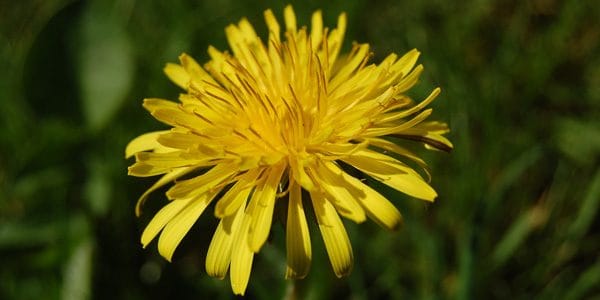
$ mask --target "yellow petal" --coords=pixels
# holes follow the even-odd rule
[[[322,14],[320,10],[318,10],[313,13],[311,21],[311,28],[310,37],[313,51],[317,49],[321,43],[322,42],[323,34],[323,25]]]
[[[251,216],[245,213],[244,214],[240,227],[234,234],[234,239],[231,257],[230,276],[231,284],[234,294],[240,295],[244,295],[249,279],[251,271],[254,254],[248,245],[248,233],[251,220]],[[240,210],[244,210],[244,206],[240,206]]]
[[[269,32],[269,39],[271,39],[279,43],[280,39],[280,28],[279,24],[272,11],[269,9],[264,12],[264,16]],[[269,47],[271,47],[271,43],[269,43]]]
[[[211,158],[203,157],[196,154],[191,156],[190,153],[185,151],[173,151],[171,152],[160,153],[144,152],[140,152],[136,154],[136,160],[139,162],[158,167],[166,167],[177,168],[192,165],[196,165],[212,161]]]
[[[214,277],[221,279],[225,277],[231,261],[231,255],[234,235],[240,229],[241,221],[244,217],[243,209],[238,208],[236,213],[226,217],[221,220],[216,230],[209,247],[205,263],[206,270],[208,275]]]
[[[155,98],[147,98],[143,100],[143,107],[148,111],[151,113],[159,109],[169,109],[178,110],[179,108],[178,104],[175,102],[163,99]]]
[[[132,176],[141,177],[149,177],[164,174],[172,171],[174,169],[169,166],[156,166],[142,162],[137,162],[128,168],[128,175]]]
[[[228,178],[238,172],[235,164],[217,164],[205,173],[196,177],[178,182],[165,193],[170,199],[185,198],[195,195],[202,194],[214,188],[218,185],[222,183]]]
[[[337,29],[332,30],[328,37],[327,41],[328,49],[323,49],[328,52],[328,67],[330,73],[335,64],[337,57],[342,46],[347,24],[347,18],[345,13],[341,13],[338,19]]]
[[[182,151],[172,151],[170,152],[155,153],[147,152],[141,152],[136,154],[136,158],[137,162],[128,168],[128,175],[142,177],[153,176],[170,172],[174,169],[177,169],[183,167],[192,167],[196,168],[215,165],[214,158],[196,155],[190,155],[189,153]]]
[[[286,27],[286,30],[289,32],[296,33],[296,17],[293,9],[291,5],[287,5],[284,9],[284,19]]]
[[[366,218],[365,212],[355,199],[355,195],[345,187],[341,174],[341,170],[333,165],[334,164],[325,162],[323,163],[319,163],[315,172],[313,172],[313,177],[318,180],[319,185],[323,190],[328,199],[335,207],[341,215],[358,223],[364,222]],[[329,168],[325,166],[327,164]]]
[[[185,168],[174,169],[170,172],[166,174],[162,177],[147,190],[141,195],[136,204],[135,210],[136,216],[140,216],[142,207],[149,194],[165,185],[182,176],[196,169],[195,167],[189,167]]]
[[[179,107],[174,109],[170,108],[159,108],[151,112],[152,116],[158,120],[168,125],[176,127],[180,126],[196,132],[203,132],[201,131],[211,125],[205,120],[194,114],[187,112],[182,111]]]
[[[240,171],[246,170],[255,169],[258,167],[261,162],[262,157],[261,156],[253,155],[247,155],[245,156],[240,156],[236,158],[237,163],[238,161]]]
[[[430,150],[440,150],[444,151],[449,152],[453,149],[453,145],[448,139],[441,135],[430,132],[419,130],[411,129],[399,134],[393,136],[397,137],[412,140],[424,143],[426,148]]]
[[[447,138],[442,135],[449,132],[448,124],[433,121],[431,122],[424,122],[394,135],[396,137],[423,142],[426,148],[449,152],[453,149],[453,145]]]
[[[419,65],[413,69],[407,76],[402,78],[402,79],[399,83],[395,85],[395,87],[398,93],[401,93],[406,91],[413,87],[418,81],[420,75],[423,71],[423,66]]]
[[[238,24],[238,26],[241,32],[244,39],[247,43],[252,44],[259,42],[259,39],[251,23],[246,18],[242,18]]]
[[[254,187],[254,184],[260,173],[257,169],[250,171],[242,176],[218,201],[215,208],[215,215],[219,218],[223,218],[232,214],[239,210],[241,204],[245,203],[250,193]]]
[[[215,83],[214,79],[210,75],[191,57],[185,53],[182,53],[179,57],[181,64],[188,75],[188,80],[193,80],[197,82],[201,82],[204,81],[208,82]],[[188,87],[183,87],[186,88]]]
[[[406,77],[414,66],[420,55],[420,52],[416,49],[412,49],[412,50],[403,55],[390,69],[390,72],[402,74],[402,77]]]
[[[313,13],[311,20],[310,31],[310,43],[311,41],[313,51],[317,50],[321,44],[321,43],[323,39],[323,17],[320,10],[318,10]]]
[[[340,181],[341,186],[352,193],[353,196],[357,198],[369,217],[379,225],[390,230],[396,230],[402,223],[402,217],[400,213],[393,204],[389,202],[386,198],[368,186],[364,184],[359,180],[349,175],[343,171],[333,163],[327,163],[327,167],[337,174],[340,174],[342,178]]]
[[[286,235],[286,248],[287,256],[286,279],[300,279],[306,276],[310,268],[312,254],[310,236],[305,214],[302,203],[302,194],[300,185],[292,181],[290,189],[287,220]]]
[[[389,151],[410,159],[419,165],[427,177],[427,181],[429,182],[431,178],[430,172],[428,167],[425,161],[407,149],[387,140],[382,139],[378,138],[367,138],[369,145],[379,148],[386,151]]]
[[[439,94],[442,90],[439,88],[437,88],[432,91],[428,97],[417,105],[409,109],[385,115],[382,119],[378,120],[378,122],[391,122],[399,119],[404,118],[421,110],[431,103]]]
[[[325,143],[309,148],[312,149],[319,150],[319,152],[324,152],[328,153],[333,156],[339,155],[340,156],[346,156],[351,154],[359,150],[366,148],[368,145],[368,140],[366,139],[362,142],[357,144],[348,142],[349,143]]]
[[[352,155],[342,159],[344,161],[385,184],[401,192],[414,197],[425,200],[432,201],[436,198],[437,194],[434,189],[425,182],[420,175],[411,168],[400,162],[386,155],[369,150],[361,150],[356,152]]]
[[[306,161],[300,158],[298,159],[290,158],[289,161],[290,165],[290,169],[295,179],[305,190],[309,191],[313,189],[314,185],[312,180],[306,172],[305,165]]]
[[[424,122],[415,127],[417,128],[431,132],[438,134],[444,134],[450,132],[450,130],[447,124],[442,122],[436,121],[427,121],[429,122]]]
[[[190,79],[190,76],[183,67],[177,64],[169,63],[167,63],[163,70],[169,79],[183,89],[187,89],[188,84]]]
[[[279,164],[266,171],[267,178],[264,184],[257,186],[250,201],[255,203],[255,208],[251,213],[252,220],[249,232],[249,245],[251,250],[256,253],[258,252],[268,237],[270,232],[277,189],[286,166],[285,164]]]
[[[181,105],[172,101],[165,100],[161,99],[149,98],[144,100],[143,107],[147,110],[158,120],[168,125],[175,127],[183,127],[187,128],[191,131],[200,131],[210,125],[207,121],[202,119],[201,117],[193,113],[189,112],[183,110]]]
[[[409,150],[394,143],[383,139],[377,138],[367,138],[369,145],[380,148],[384,150],[390,151],[402,156],[406,157],[414,161],[424,168],[426,167],[426,163],[420,158]]]
[[[139,152],[144,151],[152,150],[160,146],[157,140],[160,135],[165,134],[171,132],[167,130],[165,131],[158,131],[146,133],[139,136],[134,139],[126,146],[125,153],[126,158],[128,158]]]
[[[321,195],[317,192],[313,192],[311,195],[313,206],[328,255],[334,271],[337,277],[341,277],[350,274],[353,266],[353,254],[349,239],[343,224],[334,207]]]
[[[331,81],[329,86],[333,89],[345,81],[358,69],[369,56],[369,44],[361,44],[359,45],[355,45],[353,50],[348,58],[332,80]]]
[[[404,131],[410,128],[415,126],[426,119],[432,112],[432,108],[424,110],[416,116],[409,120],[394,126],[377,127],[375,126],[364,131],[363,136],[368,137],[373,137],[389,135],[400,134]]]
[[[170,262],[175,250],[183,238],[205,209],[216,194],[217,193],[206,193],[194,199],[170,221],[168,223],[164,228],[159,238],[158,245],[159,253]]]
[[[232,25],[227,26],[225,30],[226,35],[228,43],[235,57],[244,62],[247,62],[247,57],[244,56],[247,50],[247,46],[244,41],[244,40],[240,31],[236,25],[230,24]]]
[[[144,248],[148,245],[165,226],[181,211],[190,203],[192,199],[180,199],[182,200],[173,201],[168,204],[161,209],[156,214],[150,222],[145,228],[142,234],[141,238],[141,242]]]
[[[184,133],[184,132],[169,131],[159,136],[157,140],[160,144],[166,147],[185,150],[197,147],[201,144],[206,143],[206,139],[194,134],[188,132]]]

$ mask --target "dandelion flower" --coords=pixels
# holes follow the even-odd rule
[[[443,135],[449,131],[446,124],[427,120],[432,111],[428,106],[441,91],[438,87],[423,101],[416,103],[405,94],[417,81],[424,67],[415,65],[420,52],[412,50],[400,57],[393,53],[378,64],[369,63],[370,54],[369,44],[355,44],[348,55],[339,56],[347,23],[346,14],[340,14],[335,30],[324,29],[320,10],[314,13],[309,31],[304,27],[298,28],[292,6],[284,9],[284,24],[279,23],[270,9],[263,13],[269,32],[266,42],[258,36],[246,18],[225,29],[231,53],[208,47],[209,60],[203,67],[187,54],[181,54],[179,64],[167,64],[164,70],[167,76],[184,90],[178,103],[160,99],[145,99],[143,106],[158,120],[170,126],[170,130],[146,133],[132,140],[126,148],[126,157],[135,156],[136,162],[128,168],[130,176],[163,176],[140,197],[136,209],[137,215],[148,194],[166,185],[173,184],[165,193],[169,201],[153,218],[142,233],[141,242],[145,248],[158,235],[158,252],[170,261],[178,245],[202,213],[215,201],[214,214],[220,221],[209,248],[206,260],[206,270],[209,275],[223,279],[229,270],[233,293],[243,295],[247,287],[254,255],[259,252],[270,234],[275,205],[287,205],[286,230],[287,278],[303,278],[309,270],[311,261],[311,244],[306,211],[312,208],[334,272],[339,277],[349,274],[353,264],[352,248],[341,217],[360,223],[369,218],[386,229],[396,229],[402,221],[400,212],[383,196],[355,176],[370,177],[411,197],[432,201],[438,195],[422,176],[404,161],[413,161],[425,169],[423,160],[397,143],[403,140],[422,143],[428,148],[448,150],[453,146]]]

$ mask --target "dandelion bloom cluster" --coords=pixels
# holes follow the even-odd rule
[[[379,64],[369,64],[370,52],[368,44],[355,44],[348,55],[339,56],[347,23],[346,16],[342,13],[334,30],[324,29],[320,10],[313,14],[310,31],[304,27],[298,28],[293,10],[289,5],[284,11],[284,23],[280,25],[270,9],[264,15],[269,32],[267,41],[263,42],[246,19],[225,29],[232,54],[209,47],[210,60],[202,67],[187,54],[180,55],[180,64],[167,64],[165,71],[168,77],[185,91],[176,102],[159,99],[145,99],[143,106],[158,120],[172,127],[168,130],[144,134],[131,141],[126,149],[126,157],[135,155],[136,161],[129,169],[130,176],[163,176],[139,198],[136,211],[139,216],[142,204],[150,193],[168,184],[174,183],[166,192],[169,202],[153,218],[142,233],[141,242],[145,248],[158,234],[158,251],[170,261],[177,246],[202,213],[214,202],[214,215],[221,220],[212,239],[206,259],[206,270],[209,275],[223,279],[229,270],[232,289],[237,294],[245,294],[254,255],[259,252],[270,234],[275,205],[287,206],[286,226],[287,278],[302,278],[308,273],[311,261],[311,245],[306,210],[313,209],[333,270],[337,276],[344,276],[352,270],[353,254],[341,217],[360,223],[368,217],[386,229],[396,229],[402,221],[401,214],[387,199],[355,176],[370,177],[412,197],[432,201],[437,193],[418,172],[401,160],[409,160],[424,168],[425,162],[397,143],[401,140],[423,143],[426,147],[448,150],[453,146],[443,135],[449,131],[446,124],[426,120],[433,110],[425,108],[441,91],[437,88],[423,101],[417,104],[404,94],[417,82],[424,67],[415,65],[420,52],[413,50],[400,57],[392,53]]]

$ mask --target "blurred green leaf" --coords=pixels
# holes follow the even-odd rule
[[[458,272],[459,280],[456,298],[461,300],[468,299],[472,299],[473,289],[473,275],[474,255],[472,247],[472,231],[468,230],[460,237],[458,241],[459,255],[459,261]]]
[[[595,219],[600,205],[600,170],[598,170],[590,183],[586,193],[579,208],[579,211],[575,220],[570,226],[568,231],[572,238],[580,239],[588,230]]]
[[[548,215],[547,209],[541,204],[530,208],[524,212],[513,222],[511,226],[500,240],[497,245],[492,257],[493,262],[497,268],[506,262],[525,241],[528,236],[537,228],[539,228],[542,224],[546,222]]]
[[[98,158],[92,158],[88,163],[87,167],[88,173],[88,177],[84,185],[84,196],[86,199],[93,215],[98,216],[105,216],[109,208],[111,197],[111,185],[109,177],[108,167],[106,163]]]
[[[88,238],[84,239],[74,248],[72,253],[65,265],[61,295],[61,300],[81,300],[90,299],[92,295],[91,290],[92,268],[92,259],[94,247],[92,241]]]
[[[0,228],[0,250],[13,249],[22,249],[42,246],[50,243],[56,240],[60,235],[62,223],[58,222],[49,223],[41,225],[37,225],[25,224],[21,222],[2,222]]]
[[[600,123],[597,121],[588,121],[580,119],[571,119],[563,118],[558,120],[556,127],[556,141],[558,148],[570,158],[580,164],[584,164],[592,162],[597,158],[600,157]]]
[[[23,203],[50,190],[60,188],[68,182],[68,174],[64,168],[58,167],[50,167],[48,168],[39,170],[27,174],[17,179],[17,181],[11,185],[10,189],[11,191],[12,197],[19,199],[27,199],[20,204],[26,204],[28,203]]]
[[[582,272],[575,283],[567,289],[567,293],[563,299],[568,300],[576,299],[580,299],[584,298],[586,294],[590,290],[596,288],[597,290],[600,285],[600,260],[597,260],[595,264],[591,265],[589,268]]]
[[[79,73],[84,113],[88,127],[94,130],[99,130],[106,126],[121,105],[131,87],[133,79],[134,63],[130,40],[121,22],[116,15],[97,7],[101,6],[89,4],[82,18],[79,49]]]
[[[542,154],[540,147],[533,147],[535,148],[529,149],[516,157],[505,166],[492,184],[488,193],[489,197],[486,201],[486,217],[495,212],[503,200],[505,196],[510,190],[514,186],[518,185],[519,180],[521,180],[527,170],[531,167],[536,165]]]

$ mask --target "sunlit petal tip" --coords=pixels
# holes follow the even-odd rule
[[[343,12],[339,15],[338,20],[338,28],[340,28],[345,29],[347,22],[347,14],[344,12]]]
[[[409,52],[405,53],[408,55],[416,55],[418,56],[422,53],[416,48],[411,49]]]
[[[184,68],[180,65],[172,63],[167,63],[163,69],[164,72],[170,80],[181,88],[186,89],[190,79],[190,76]]]
[[[292,181],[289,193],[288,213],[286,231],[286,244],[287,264],[285,277],[296,279],[304,278],[308,273],[312,258],[312,253],[310,237],[308,226],[302,202],[302,196],[301,187],[296,183]]]
[[[312,25],[319,24],[316,28],[310,28],[313,29],[318,29],[322,30],[322,12],[321,10],[317,10],[315,11],[314,11],[311,18],[312,18]]]
[[[158,137],[163,134],[170,131],[154,131],[156,132],[151,132],[143,134],[135,138],[127,144],[125,151],[125,157],[128,158],[132,157],[136,153],[144,151],[152,150],[161,145],[157,141]]]
[[[141,242],[144,248],[145,247],[177,216],[182,210],[186,208],[190,200],[184,200],[180,201],[172,202],[165,206],[157,213],[146,227],[143,232],[141,236]]]
[[[392,224],[388,229],[388,230],[393,231],[398,231],[404,227],[404,220],[401,216],[400,219],[393,223]]]
[[[185,65],[186,61],[191,59],[191,60],[195,61],[190,55],[185,52],[182,52],[178,57],[179,60],[182,66]]]
[[[296,24],[296,16],[293,8],[291,4],[288,4],[284,9],[284,21],[286,26],[286,30],[289,32],[296,32],[297,25]]]
[[[215,232],[208,251],[205,263],[205,267],[208,275],[221,279],[225,277],[230,266],[235,236],[238,232],[244,216],[243,209],[237,209],[236,213],[221,220]]]
[[[244,217],[239,229],[235,233],[230,270],[230,279],[233,292],[238,295],[244,295],[249,281],[254,254],[247,245],[248,231],[251,219],[248,215],[243,214]]]
[[[247,283],[233,283],[233,281],[231,285],[233,293],[236,295],[244,297],[245,293],[247,287]]]
[[[214,213],[215,218],[220,219],[224,219],[222,218],[226,217],[225,213],[223,209],[217,209],[215,206]]]
[[[244,186],[248,183],[240,181],[235,185],[226,193],[221,198],[217,203],[215,207],[215,216],[221,219],[225,217],[229,216],[236,212],[243,203],[247,200],[248,196],[252,190],[252,186]]]
[[[231,234],[227,235],[227,233],[223,230],[221,222],[214,235],[209,248],[205,262],[205,266],[207,274],[212,277],[223,279],[225,276],[229,266],[229,257],[231,250],[231,238],[230,240]]]
[[[419,199],[425,200],[430,202],[434,202],[438,196],[437,192],[431,188],[431,190],[426,192],[428,192],[428,193],[426,197],[421,198]]]
[[[341,277],[346,276],[351,273],[353,266],[353,253],[347,233],[343,224],[334,207],[318,193],[311,193],[311,198],[323,240],[334,272],[337,277]]]
[[[151,113],[152,113],[157,110],[162,109],[172,109],[177,107],[177,104],[173,102],[167,100],[155,98],[144,98],[143,101],[142,105],[145,109]]]
[[[238,29],[236,25],[234,24],[230,24],[226,26],[225,31],[228,36],[232,35],[233,33],[237,32],[237,28]]]
[[[413,70],[414,73],[415,71],[415,74],[421,74],[424,69],[424,66],[422,64],[418,64]]]
[[[264,11],[264,14],[265,22],[267,25],[269,32],[276,41],[279,41],[280,27],[278,22],[272,10],[268,9],[268,10]]]
[[[243,28],[251,28],[252,26],[248,19],[246,17],[242,17],[238,23],[238,27]]]
[[[166,225],[162,231],[158,241],[158,249],[160,254],[170,262],[175,251],[179,244],[208,205],[216,193],[207,193],[195,198],[190,198],[189,204],[186,203],[184,208],[170,221]],[[183,202],[187,200],[177,200],[170,203]]]

